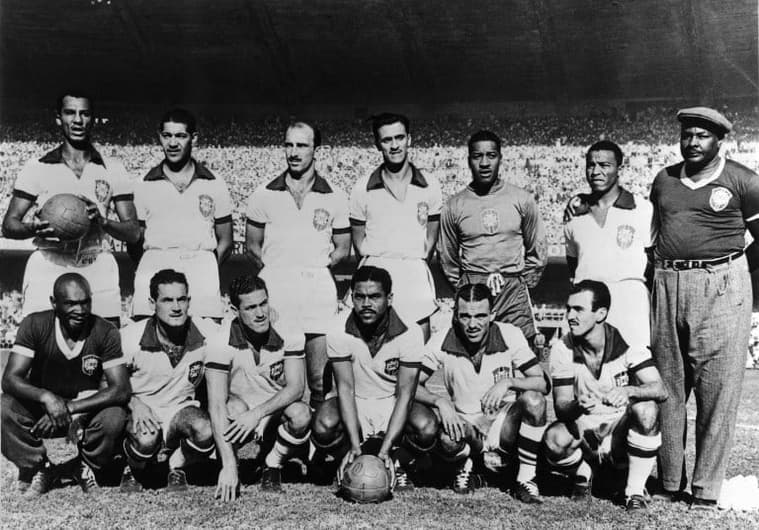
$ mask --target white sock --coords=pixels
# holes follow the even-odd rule
[[[289,433],[284,424],[279,426],[276,439],[273,448],[267,455],[265,459],[265,463],[267,467],[274,468],[282,467],[282,463],[288,456],[292,454],[301,446],[309,442],[310,435],[310,431],[305,433],[303,437],[299,439]]]
[[[534,480],[536,472],[537,455],[547,425],[539,426],[534,426],[521,422],[517,443],[519,466],[517,481],[522,483]]]
[[[638,433],[630,429],[627,436],[628,454],[629,465],[627,482],[625,490],[625,495],[629,497],[633,495],[643,495],[646,481],[654,467],[658,450],[661,444],[661,434],[649,436]]]

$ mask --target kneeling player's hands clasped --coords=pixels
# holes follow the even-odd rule
[[[40,437],[47,437],[51,436],[57,431],[66,428],[71,420],[66,401],[62,398],[50,392],[46,392],[42,398],[42,403],[47,413],[41,417],[29,431],[34,435]]]

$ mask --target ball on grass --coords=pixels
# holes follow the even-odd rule
[[[389,498],[391,489],[391,477],[382,459],[372,455],[360,455],[345,470],[343,477],[341,488],[345,497],[358,503],[376,503],[381,502]]]

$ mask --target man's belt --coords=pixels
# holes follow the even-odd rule
[[[719,258],[700,260],[661,260],[656,263],[660,268],[676,270],[680,271],[694,269],[701,269],[728,263],[740,258],[744,253],[743,249],[734,253]]]

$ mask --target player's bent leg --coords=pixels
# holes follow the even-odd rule
[[[592,470],[589,464],[584,460],[581,445],[582,441],[579,437],[575,437],[565,423],[555,422],[546,429],[544,436],[544,447],[548,464],[557,471],[573,478],[574,483],[571,496],[573,500],[579,501],[589,498],[591,490],[590,483],[592,476]]]
[[[213,453],[214,449],[213,431],[208,413],[196,406],[188,406],[179,410],[171,420],[166,438],[166,448],[175,448],[178,442],[179,447],[173,451],[169,459],[169,469],[167,491],[172,492],[180,492],[187,489],[187,480],[186,475],[182,468],[191,462],[206,459]]]
[[[472,493],[479,485],[479,478],[473,471],[473,462],[472,455],[481,452],[483,447],[480,437],[471,424],[466,423],[466,431],[461,439],[455,440],[445,432],[443,428],[440,428],[435,449],[435,453],[444,461],[453,465],[456,471],[451,485],[454,492],[461,494]]]
[[[306,338],[305,351],[307,367],[307,381],[310,392],[310,405],[315,408],[324,401],[325,394],[328,389],[325,389],[325,385],[329,385],[331,381],[331,374],[327,357],[327,351],[326,336],[322,334],[307,333]]]
[[[511,408],[514,412],[510,410],[501,432],[501,449],[513,448],[514,428],[515,419],[519,421],[516,443],[519,465],[514,494],[520,501],[531,504],[536,504],[542,502],[539,497],[539,491],[534,479],[536,474],[537,457],[546,428],[546,402],[545,397],[542,393],[534,391],[526,391],[521,393],[516,402]]]
[[[309,428],[311,423],[311,410],[304,402],[294,402],[284,409],[282,416],[282,422],[277,429],[275,443],[265,459],[265,466],[262,477],[261,486],[264,491],[279,491],[281,487],[281,469],[284,462],[305,447],[309,440],[310,436]]]
[[[661,445],[661,435],[659,431],[659,406],[653,401],[641,401],[631,404],[628,408],[627,434],[626,439],[628,466],[628,473],[625,491],[626,503],[628,511],[647,508],[647,502],[645,496],[645,484],[654,467],[658,450]]]
[[[83,431],[81,440],[79,444],[79,452],[81,459],[75,478],[85,493],[89,493],[98,489],[96,473],[103,470],[112,460],[113,455],[117,448],[117,443],[123,436],[127,418],[127,411],[121,407],[107,407],[94,415],[89,421]]]
[[[338,398],[334,397],[323,402],[317,407],[312,419],[311,426],[311,440],[317,449],[327,453],[333,453],[345,443],[345,436],[339,409]]]
[[[418,459],[432,449],[436,444],[439,427],[439,422],[434,412],[428,406],[414,401],[409,412],[400,444],[394,451],[393,456],[396,480],[395,491],[413,490],[414,485],[409,476],[409,472],[415,465]]]
[[[120,492],[125,493],[132,493],[142,491],[142,486],[138,479],[140,474],[149,467],[157,463],[157,456],[163,445],[163,431],[159,429],[155,432],[137,431],[131,418],[126,421],[125,436],[123,443],[123,449],[127,464],[123,470],[120,482]]]

